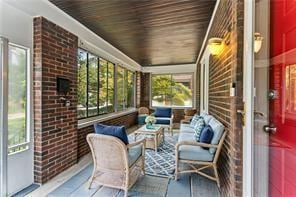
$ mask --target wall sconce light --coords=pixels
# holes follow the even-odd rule
[[[254,35],[254,52],[257,53],[258,53],[262,46],[263,36],[261,36],[261,34],[257,32],[255,32]]]
[[[210,38],[208,42],[208,45],[210,53],[215,56],[215,55],[219,55],[223,48],[223,39],[215,37],[211,38]]]

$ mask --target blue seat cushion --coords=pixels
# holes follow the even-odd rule
[[[209,144],[211,141],[213,137],[214,133],[211,127],[212,126],[206,125],[202,130],[200,134],[199,141],[200,142]]]
[[[180,133],[194,133],[195,132],[194,128],[190,127],[190,124],[180,124]]]
[[[128,149],[128,161],[129,167],[133,165],[141,155],[142,153],[142,145],[140,144],[138,145],[137,145]]]
[[[157,117],[171,117],[172,113],[172,109],[170,108],[161,108],[159,107],[155,109],[155,111],[154,116]]]
[[[214,155],[209,152],[210,151],[199,146],[185,145],[181,145],[183,146],[180,146],[178,154],[180,159],[188,160],[203,161],[213,161],[213,159]],[[196,141],[194,133],[180,133],[178,140],[178,142],[187,141]]]
[[[126,132],[126,130],[124,126],[111,126],[100,124],[94,124],[95,133],[100,134],[108,135],[113,136],[118,138],[123,141],[122,142],[126,144],[126,145],[129,144],[128,138]]]
[[[170,124],[170,120],[164,119],[157,119],[156,117],[156,124],[162,124],[169,125]]]
[[[180,146],[178,154],[180,159],[188,160],[203,161],[213,161],[213,159],[214,155],[209,152],[209,150],[201,148],[200,146],[183,145],[181,146]]]
[[[195,143],[196,139],[195,141],[195,136],[194,132],[192,133],[180,133],[178,138],[178,142],[187,141],[194,141]]]

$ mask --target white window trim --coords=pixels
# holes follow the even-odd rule
[[[118,95],[116,94],[114,94],[114,112],[102,114],[98,114],[94,116],[86,117],[82,118],[78,118],[79,121],[84,122],[83,120],[85,120],[87,122],[90,120],[94,119],[98,120],[102,117],[104,117],[110,115],[115,114],[118,112],[123,112],[127,111],[136,107],[135,98],[136,100],[136,82],[137,84],[136,77],[136,71],[132,70],[129,69],[120,64],[114,63],[110,61],[109,60],[99,56],[100,55],[95,54],[88,50],[80,47],[79,46],[78,50],[81,50],[88,54],[93,54],[91,55],[96,56],[99,61],[101,57],[103,59],[108,63],[109,62],[114,65],[114,79],[113,77],[114,85],[114,89],[116,93],[118,86],[117,82],[118,76],[117,70],[118,72],[118,67],[122,68],[124,71],[124,77],[123,84],[122,84],[125,88],[125,83],[128,79],[128,74],[129,72],[133,73],[133,93],[132,98],[134,99],[131,107],[127,107],[127,100],[124,100],[123,106],[123,110],[119,111],[118,110],[118,99],[117,101]],[[125,95],[125,93],[126,89],[124,88],[123,89],[123,95]],[[87,91],[86,95],[86,97],[88,93]],[[88,110],[87,107],[86,110]]]
[[[7,165],[8,139],[8,132],[4,132],[4,131],[8,131],[8,116],[2,115],[4,114],[8,114],[8,82],[7,78],[8,68],[8,39],[1,37],[0,38],[3,45],[3,59],[0,59],[0,106],[0,130],[4,130],[0,133],[0,166],[0,195],[2,196],[6,196],[7,194]]]
[[[245,104],[245,125],[243,128],[243,174],[247,176],[243,176],[243,196],[248,196],[252,197],[255,196],[253,187],[254,181],[254,151],[253,142],[254,138],[253,129],[253,124],[254,98],[254,72],[253,68],[254,62],[253,41],[254,29],[255,1],[244,0],[244,44],[243,75],[243,79],[244,83],[243,90],[243,100]]]
[[[196,108],[196,105],[195,98],[194,98],[196,94],[196,84],[195,86],[196,79],[195,81],[196,76],[196,72],[184,72],[180,73],[159,73],[161,74],[150,73],[149,80],[149,88],[150,86],[149,93],[149,107],[150,109],[154,109],[158,107],[170,108],[175,109],[187,109]],[[192,88],[193,86],[192,93],[192,106],[190,107],[185,107],[179,106],[181,107],[165,106],[152,106],[152,75],[178,75],[178,74],[182,75],[183,74],[192,74]]]
[[[201,59],[200,64],[201,68],[200,77],[200,112],[204,112],[208,113],[209,109],[209,63],[210,53],[208,48],[207,47]]]
[[[96,123],[104,122],[105,121],[120,117],[126,115],[136,112],[137,112],[137,109],[135,108],[129,108],[123,111],[115,112],[107,114],[97,116],[83,119],[78,120],[78,129],[84,128],[92,125]]]

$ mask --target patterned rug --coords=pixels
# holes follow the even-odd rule
[[[172,178],[174,177],[175,165],[175,144],[177,143],[178,135],[174,133],[174,136],[170,136],[172,135],[166,133],[164,142],[160,145],[157,152],[154,151],[156,150],[150,149],[146,149],[145,160],[145,170],[146,174],[163,177],[167,177]],[[133,142],[133,134],[129,134],[129,141]]]

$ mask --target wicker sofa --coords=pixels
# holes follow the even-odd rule
[[[204,113],[200,115],[202,116],[206,124],[211,126],[214,132],[214,136],[210,144],[202,143],[196,141],[195,133],[194,129],[190,124],[190,122],[185,123],[181,123],[180,128],[180,132],[177,145],[176,143],[176,162],[175,177],[177,181],[179,173],[197,173],[205,177],[217,182],[218,187],[220,187],[220,183],[218,174],[217,169],[217,163],[221,150],[224,141],[226,136],[226,131],[224,131],[224,126],[217,120],[212,116]],[[183,170],[179,169],[180,163],[187,163],[192,169],[187,170]],[[208,168],[212,168],[215,175],[210,175],[204,172],[203,170]]]

